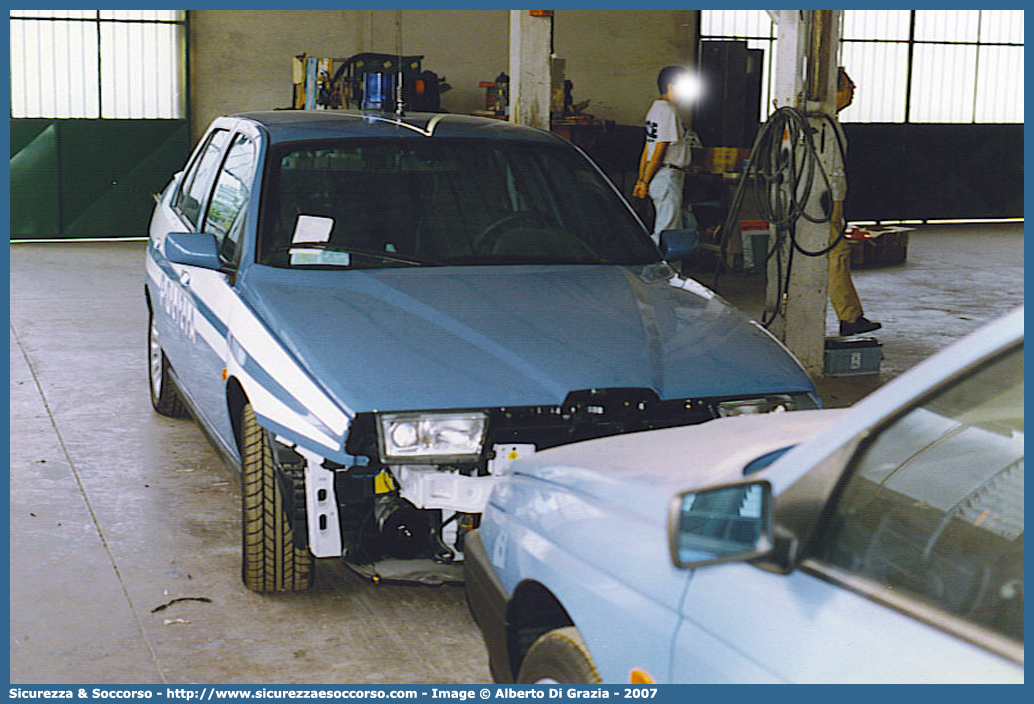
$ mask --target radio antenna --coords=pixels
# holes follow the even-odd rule
[[[397,65],[397,72],[395,84],[395,112],[397,116],[401,118],[405,116],[405,107],[403,97],[403,67],[402,44],[402,10],[396,10],[396,43]]]

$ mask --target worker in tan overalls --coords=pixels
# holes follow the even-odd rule
[[[851,254],[849,242],[842,237],[828,255],[828,289],[830,300],[839,320],[839,335],[844,336],[856,335],[880,329],[883,325],[865,318],[861,302],[852,281],[850,264]],[[834,242],[845,228],[843,205],[846,194],[846,178],[842,164],[838,173],[834,172],[831,178],[833,194],[833,210],[830,221],[830,243]],[[853,101],[855,85],[844,68],[840,66],[838,76],[837,112],[849,106]],[[842,144],[847,144],[840,129]]]

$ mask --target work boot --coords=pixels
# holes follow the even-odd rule
[[[882,327],[881,323],[868,320],[864,316],[860,316],[852,322],[844,321],[840,321],[839,325],[840,335],[842,337],[852,336],[874,331]]]

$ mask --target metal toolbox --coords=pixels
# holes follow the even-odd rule
[[[862,375],[879,373],[882,359],[882,346],[877,339],[871,337],[855,336],[853,337],[831,337],[825,339],[824,376],[832,377]]]

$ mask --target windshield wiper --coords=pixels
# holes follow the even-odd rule
[[[400,263],[415,266],[436,266],[437,264],[399,255],[395,253],[365,250],[329,243],[298,243],[289,245],[284,245],[274,248],[273,253],[289,252],[293,250],[320,250],[336,252]],[[334,262],[316,262],[312,264],[322,266],[334,266]]]
[[[472,254],[449,257],[435,263],[442,266],[457,265],[606,265],[612,263],[604,260],[565,259],[554,257],[527,255],[487,255]]]

